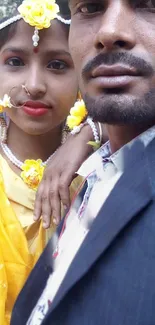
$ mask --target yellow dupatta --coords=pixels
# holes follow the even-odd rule
[[[13,306],[15,301],[29,274],[43,250],[47,241],[54,231],[53,227],[49,231],[45,231],[40,220],[37,224],[33,222],[33,204],[35,197],[35,193],[26,186],[23,182],[10,168],[4,159],[0,154],[0,325],[6,325],[10,324],[10,319]],[[22,212],[23,214],[23,221],[22,218]]]
[[[27,187],[27,185],[13,172],[4,158],[0,154],[0,325],[9,325],[12,311],[14,303],[28,276],[44,248],[47,242],[56,228],[51,228],[45,231],[42,227],[42,222],[40,221],[36,223],[33,220],[33,208],[35,197],[35,192]],[[73,181],[70,190],[71,199],[73,197],[79,185],[82,181],[84,179],[79,177]]]

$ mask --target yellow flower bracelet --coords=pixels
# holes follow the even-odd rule
[[[82,128],[85,124],[89,124],[92,130],[93,135],[94,137],[94,141],[87,142],[95,149],[95,150],[99,148],[101,143],[101,140],[98,134],[98,131],[95,124],[91,118],[89,117],[87,117],[88,113],[84,102],[81,98],[81,100],[79,100],[75,103],[74,107],[72,107],[70,111],[70,115],[67,118],[67,119],[66,123],[70,130],[71,130],[71,134],[74,135],[80,132]],[[84,123],[83,121],[86,119],[86,120]]]

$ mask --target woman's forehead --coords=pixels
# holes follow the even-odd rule
[[[52,21],[50,28],[44,29],[39,32],[40,39],[39,44],[39,48],[50,49],[64,48],[64,49],[68,50],[68,33],[67,26],[65,26],[60,22],[55,19],[55,20]],[[32,41],[32,37],[34,33],[34,28],[30,26],[22,20],[17,23],[17,26],[14,33],[11,38],[5,43],[4,47],[6,47],[10,44],[11,46],[15,45],[20,47],[21,46],[26,45],[27,49],[32,49],[33,47]]]

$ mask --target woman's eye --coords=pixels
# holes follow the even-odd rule
[[[92,14],[98,12],[99,12],[103,9],[103,5],[98,3],[88,3],[90,4],[86,4],[84,5],[79,8],[79,11],[84,14]]]
[[[15,67],[24,66],[24,65],[23,61],[19,58],[15,58],[17,57],[13,58],[10,58],[6,60],[5,64],[11,66]]]
[[[54,60],[52,61],[48,64],[48,68],[51,69],[58,70],[62,70],[66,68],[67,66],[68,65],[64,62],[59,60]]]

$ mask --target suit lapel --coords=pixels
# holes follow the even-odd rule
[[[91,230],[88,234],[85,240],[81,246],[67,273],[65,278],[58,292],[44,321],[46,321],[49,315],[56,307],[66,294],[78,280],[84,276],[93,265],[98,258],[103,254],[125,226],[145,207],[148,205],[152,198],[152,191],[148,175],[148,165],[144,151],[144,146],[141,141],[137,141],[136,146],[134,142],[133,148],[129,147],[125,152],[122,164],[124,172],[118,181],[102,207],[97,217],[92,225]],[[136,160],[134,155],[131,160],[132,155],[136,149]],[[127,151],[129,152],[130,160],[128,156]]]

